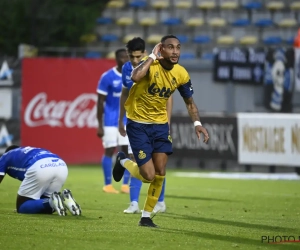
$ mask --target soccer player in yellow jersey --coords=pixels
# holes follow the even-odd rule
[[[126,130],[136,162],[130,161],[122,151],[118,153],[115,165],[113,171],[113,176],[116,182],[121,180],[126,169],[135,177],[146,183],[150,183],[146,200],[139,224],[140,226],[157,227],[150,217],[160,195],[166,172],[166,167],[168,155],[172,154],[172,139],[169,133],[168,119],[167,115],[166,106],[167,101],[174,91],[178,89],[185,102],[188,112],[194,124],[197,137],[200,139],[201,132],[204,134],[204,142],[206,143],[209,138],[207,131],[201,124],[198,109],[192,98],[193,90],[189,75],[185,68],[178,64],[181,46],[177,37],[172,35],[163,36],[160,43],[156,45],[149,56],[137,67],[132,72],[131,79],[135,82],[129,91],[129,95],[125,103],[125,108],[127,112],[127,123]]]
[[[126,136],[123,116],[124,118],[126,111],[124,106],[129,94],[130,89],[133,84],[131,77],[132,70],[139,65],[140,61],[144,58],[146,53],[145,46],[145,41],[139,37],[135,37],[129,41],[126,45],[127,51],[129,57],[129,61],[124,64],[122,68],[122,82],[123,86],[121,95],[120,100],[119,125],[119,131],[121,135]],[[132,176],[131,175],[130,184],[130,204],[128,208],[124,210],[125,214],[139,213],[140,211],[138,203],[142,184],[142,181]],[[161,213],[166,211],[166,205],[164,199],[166,178],[163,184],[162,190],[157,203],[153,210],[154,214],[159,211]],[[169,126],[170,126],[170,122],[172,110],[173,100],[172,95],[167,102],[167,110]],[[128,148],[128,155],[131,160],[135,161],[132,150],[129,143]]]

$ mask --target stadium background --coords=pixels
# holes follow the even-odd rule
[[[146,39],[148,52],[158,42],[161,36],[170,33],[177,35],[183,45],[180,63],[186,67],[190,73],[195,92],[194,98],[201,112],[202,120],[209,129],[211,136],[210,143],[205,147],[193,139],[193,127],[186,117],[187,113],[181,97],[176,92],[174,103],[172,133],[175,153],[170,159],[170,167],[216,170],[290,172],[296,171],[300,161],[300,120],[298,115],[300,108],[300,93],[297,87],[298,58],[295,54],[294,41],[300,22],[299,16],[300,4],[296,1],[246,1],[241,0],[195,1],[159,1],[155,0],[141,1],[46,1],[42,3],[31,1],[29,7],[23,1],[15,1],[11,6],[5,5],[7,22],[2,28],[5,39],[1,39],[1,49],[0,112],[0,146],[2,150],[11,143],[29,144],[48,148],[58,153],[70,164],[99,164],[103,151],[100,140],[96,136],[95,109],[96,87],[98,79],[103,72],[114,65],[113,54],[114,50],[121,47],[134,36],[140,36]],[[284,152],[262,152],[254,153],[261,161],[257,162],[242,159],[253,156],[253,151],[241,152],[245,143],[243,131],[239,126],[243,122],[257,126],[253,121],[259,120],[269,128],[274,128],[279,119],[280,126],[293,134],[284,134]],[[289,88],[285,89],[284,100],[288,109],[277,110],[270,107],[274,79],[269,83],[266,79],[268,64],[272,65],[278,60],[284,61],[285,69],[283,73],[285,81],[290,83]],[[250,68],[251,75],[234,77],[232,73],[222,80],[218,74],[224,66]],[[15,34],[8,23],[16,14],[19,18],[16,22],[23,23],[22,29],[16,27]],[[228,61],[220,60],[221,51],[230,53]],[[263,60],[250,60],[250,54],[263,55]],[[251,113],[254,117],[246,118],[237,115],[243,112]],[[244,64],[237,64],[239,56],[248,58]],[[30,107],[35,98],[41,98],[39,103]],[[291,113],[283,118],[278,113]],[[267,122],[258,113],[263,113]]]

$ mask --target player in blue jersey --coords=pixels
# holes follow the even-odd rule
[[[66,181],[68,174],[68,169],[66,163],[58,156],[47,150],[33,147],[20,147],[16,145],[13,145],[8,147],[0,158],[0,184],[6,174],[22,182],[19,188],[16,203],[16,208],[18,213],[31,214],[36,214],[40,213],[45,214],[51,214],[56,211],[61,216],[66,216],[66,211],[65,207],[74,215],[81,215],[81,209],[74,199],[70,190],[64,189],[61,194],[60,191]]]
[[[102,165],[104,176],[104,180],[105,184],[102,190],[107,193],[120,193],[112,185],[112,158],[117,146],[121,146],[122,150],[126,152],[129,142],[127,137],[122,137],[118,130],[119,106],[120,99],[122,88],[122,77],[121,73],[123,64],[128,61],[128,56],[125,49],[118,49],[115,53],[116,64],[118,65],[103,73],[99,81],[97,90],[98,96],[97,109],[98,129],[97,133],[98,137],[102,138],[102,141],[105,152],[102,161]],[[129,172],[126,172],[123,179],[123,184],[121,188],[121,193],[129,193],[129,188],[128,184],[130,176]],[[127,119],[125,115],[123,119]]]
[[[123,66],[122,71],[122,81],[123,87],[120,102],[119,128],[119,132],[124,135],[126,135],[123,119],[121,119],[124,115],[126,113],[124,105],[127,98],[129,94],[129,91],[133,84],[131,77],[132,70],[137,67],[140,62],[145,55],[145,41],[139,37],[135,37],[127,43],[126,47],[129,58],[130,61],[126,62]],[[140,192],[142,184],[142,181],[132,176],[130,180],[130,206],[123,212],[127,214],[139,213],[140,211],[138,203],[139,199]],[[158,212],[166,212],[166,205],[164,201],[165,187],[165,181],[164,181],[161,193],[157,203],[153,210],[154,213]],[[168,108],[169,122],[171,117],[172,105],[173,97],[169,98],[167,108]],[[128,146],[128,153],[131,160],[135,161],[133,155],[130,144]]]

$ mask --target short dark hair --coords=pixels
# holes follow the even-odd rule
[[[120,53],[125,52],[127,51],[123,48],[119,48],[121,49],[117,49],[115,52],[115,57],[117,58],[118,57]]]
[[[8,151],[21,147],[17,145],[10,145],[12,146],[8,146],[5,151],[6,154]]]
[[[161,39],[161,43],[165,42],[166,40],[170,38],[174,38],[178,40],[179,42],[179,40],[175,35],[169,34],[170,35],[163,36]]]
[[[139,51],[144,52],[145,50],[145,42],[142,38],[138,37],[135,37],[129,41],[128,42],[126,45],[127,50],[132,52],[133,51]]]

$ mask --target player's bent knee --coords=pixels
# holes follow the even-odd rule
[[[158,170],[154,171],[156,172],[156,175],[163,176],[167,175],[166,174],[166,173],[165,169],[160,169],[162,170]]]
[[[140,171],[140,173],[145,180],[150,183],[155,179],[155,173],[146,172]]]

